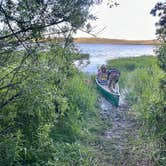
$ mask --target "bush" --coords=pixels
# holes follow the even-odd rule
[[[9,165],[58,165],[93,165],[96,161],[93,159],[95,158],[90,151],[90,148],[86,148],[85,140],[90,134],[89,129],[93,127],[96,115],[96,94],[92,87],[87,85],[84,80],[85,80],[84,76],[77,73],[70,61],[75,56],[68,50],[56,47],[51,49],[48,53],[40,53],[39,55],[38,63],[34,63],[29,69],[28,61],[23,67],[21,74],[29,76],[25,79],[23,79],[20,85],[22,92],[13,102],[5,106],[1,111],[0,131],[1,135],[0,142],[0,150],[1,148],[0,157],[0,165],[8,166]],[[5,93],[0,90],[1,95]]]

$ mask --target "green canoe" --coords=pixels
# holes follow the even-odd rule
[[[98,82],[97,78],[96,81],[97,87],[98,89],[101,93],[107,100],[111,102],[111,104],[117,107],[119,106],[119,98],[120,96],[118,83],[117,82],[116,88],[114,92],[112,92],[109,90],[107,85],[102,85]]]

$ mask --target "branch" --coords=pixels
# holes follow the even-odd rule
[[[15,83],[10,83],[7,85],[0,87],[0,90],[7,89],[5,88],[13,87],[19,84],[20,83],[22,82],[17,82]]]
[[[36,25],[30,25],[32,26],[24,29],[21,29],[21,30],[14,32],[14,31],[10,34],[4,36],[0,36],[0,40],[10,37],[14,36],[23,32],[25,32],[36,29]],[[61,19],[63,20],[56,21],[49,24],[43,25],[38,25],[39,30],[40,29],[44,28],[57,24],[59,24],[66,21],[65,19]]]
[[[5,106],[11,102],[15,99],[22,94],[22,91],[19,91],[18,93],[14,95],[4,102],[3,101],[0,105],[0,109],[1,109]]]

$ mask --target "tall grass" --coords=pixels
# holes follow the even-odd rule
[[[147,57],[143,56],[136,58],[123,58],[115,60],[109,61],[108,66],[112,66],[118,68],[121,72],[120,85],[121,89],[126,89],[126,99],[129,105],[130,105],[130,109],[134,112],[137,118],[141,125],[140,132],[141,136],[139,141],[141,142],[141,147],[134,152],[137,154],[142,153],[142,149],[144,149],[143,156],[154,162],[155,165],[166,165],[166,161],[165,148],[164,137],[166,129],[165,120],[166,118],[164,112],[161,111],[159,103],[166,103],[163,99],[163,97],[159,89],[160,84],[160,80],[163,76],[163,72],[160,69],[157,64],[157,57]],[[134,146],[139,146],[136,142]],[[140,147],[140,142],[139,145]]]
[[[122,88],[126,86],[126,83],[127,79],[131,77],[131,73],[137,69],[143,69],[148,68],[148,69],[157,64],[157,58],[153,56],[140,56],[142,57],[137,57],[121,58],[113,60],[109,60],[108,63],[108,68],[110,67],[114,67],[118,69],[121,73],[120,81],[119,82]]]

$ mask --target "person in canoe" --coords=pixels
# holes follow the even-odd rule
[[[111,68],[108,72],[108,79],[107,77],[108,81],[108,87],[110,90],[110,91],[114,92],[115,90],[116,83],[119,81],[120,73],[120,71],[115,68]]]
[[[103,65],[98,69],[97,78],[100,84],[107,84],[107,80],[108,74],[107,69],[105,65]]]

